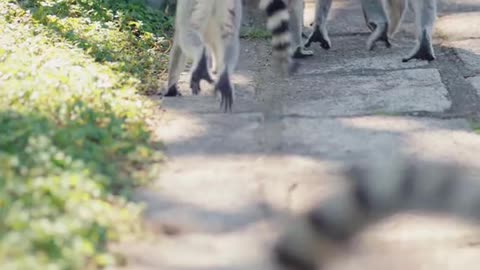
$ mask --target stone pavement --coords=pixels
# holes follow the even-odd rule
[[[159,178],[150,186],[138,191],[137,197],[148,205],[144,217],[155,233],[144,241],[125,244],[114,248],[127,255],[129,262],[123,269],[136,270],[242,270],[271,269],[267,259],[268,247],[278,232],[283,213],[302,211],[342,185],[337,171],[345,162],[361,158],[373,153],[389,156],[393,151],[433,160],[451,160],[475,167],[480,167],[480,136],[473,132],[470,119],[478,115],[480,96],[480,2],[476,0],[441,1],[436,34],[436,49],[438,60],[431,63],[417,62],[401,63],[401,59],[413,46],[410,16],[391,50],[380,46],[373,52],[366,51],[365,42],[368,35],[357,0],[336,0],[329,20],[333,48],[326,52],[315,46],[316,57],[303,61],[299,74],[286,82],[272,79],[268,65],[268,41],[243,41],[240,64],[235,79],[238,92],[233,114],[222,114],[211,90],[194,97],[189,95],[187,74],[182,81],[183,97],[161,100],[162,120],[155,132],[167,147],[168,160]],[[447,217],[409,213],[396,216],[371,228],[359,238],[358,247],[326,269],[403,269],[419,270],[476,269],[480,266],[480,229]],[[309,0],[306,15],[306,26],[312,21],[313,5]]]

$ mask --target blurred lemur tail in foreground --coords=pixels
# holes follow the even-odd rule
[[[480,214],[480,174],[475,170],[469,170],[450,164],[428,162],[424,161],[399,159],[395,162],[377,162],[373,164],[352,166],[344,172],[350,186],[345,191],[326,199],[319,206],[312,209],[302,216],[293,218],[287,225],[287,229],[275,245],[273,251],[273,258],[279,269],[300,270],[315,270],[336,257],[340,256],[351,239],[372,224],[399,212],[414,210],[445,213],[468,220],[478,222]]]

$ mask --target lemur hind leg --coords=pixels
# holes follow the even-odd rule
[[[190,85],[194,94],[198,94],[200,88],[199,83],[202,78],[211,80],[210,76],[206,76],[204,70],[208,71],[208,65],[204,53],[206,45],[204,41],[203,34],[208,24],[212,6],[206,4],[202,5],[194,0],[185,0],[176,5],[176,11],[174,45],[170,57],[169,76],[167,84],[167,96],[174,96],[179,95],[177,84],[180,74],[185,67],[186,59],[193,59],[192,72],[192,79]]]
[[[206,37],[209,42],[209,47],[211,48],[212,56],[215,62],[219,77],[215,85],[215,91],[220,93],[221,97],[221,103],[220,105],[224,112],[231,112],[234,99],[234,88],[230,78],[235,70],[238,61],[240,41],[239,39],[240,33],[239,31],[241,23],[242,13],[242,5],[241,1],[235,1],[228,4],[219,0],[217,3],[219,10],[227,9],[229,11],[222,16],[217,17],[211,24],[206,33]]]
[[[171,50],[169,64],[167,85],[167,92],[163,95],[167,97],[181,96],[180,91],[179,93],[177,84],[181,73],[185,68],[186,64],[186,57],[178,43],[177,36],[175,36],[173,45]]]
[[[230,77],[234,72],[236,68],[239,56],[240,46],[239,33],[234,33],[232,40],[227,46],[224,53],[224,57],[225,65],[224,69],[219,78],[216,84],[216,91],[219,91],[221,95],[221,102],[220,106],[226,112],[232,110],[232,106],[235,98],[235,89]]]
[[[432,39],[433,29],[437,14],[437,5],[436,0],[417,0],[413,1],[412,5],[415,15],[415,19],[417,40],[417,44],[410,55],[402,60],[403,62],[407,62],[413,59],[423,60],[427,61],[431,61],[435,60],[435,56],[433,47],[432,43]]]
[[[388,19],[383,6],[382,0],[361,0],[362,8],[363,13],[366,20],[367,25],[372,32],[367,41],[367,50],[373,50],[378,41],[384,42],[387,48],[390,48],[391,46],[388,35],[389,25]]]
[[[368,29],[372,32],[375,30],[374,25],[373,25],[369,23],[369,19],[367,15],[367,13],[365,9],[362,4],[362,11],[366,25]]]
[[[213,83],[214,82],[209,72],[207,53],[207,49],[203,49],[202,55],[197,65],[194,69],[191,76],[190,86],[193,94],[195,95],[199,94],[201,90],[200,85],[201,80],[205,80],[209,83]]]
[[[313,51],[304,49],[304,46],[302,36],[303,32],[304,16],[304,4],[305,6],[304,0],[291,0],[289,7],[291,31],[292,35],[292,46],[294,50],[293,54],[293,58],[304,58],[308,57],[313,56]]]
[[[201,35],[198,31],[193,30],[191,31],[185,31],[181,36],[181,41],[182,51],[189,54],[190,58],[193,59],[191,76],[190,83],[192,94],[197,95],[200,91],[200,81],[203,79],[209,82],[213,82],[213,81],[208,73],[208,65],[205,46],[203,39]]]
[[[320,43],[320,45],[323,49],[327,50],[331,48],[331,42],[329,38],[327,27],[327,21],[329,12],[332,5],[332,0],[317,0],[316,4],[315,17],[315,21],[313,25],[313,31],[310,35],[305,45],[308,49],[312,43]]]
[[[391,39],[394,36],[398,29],[400,25],[408,8],[409,4],[408,5],[409,0],[383,0],[384,5],[385,3],[385,8],[388,15],[389,21],[389,26],[388,35]]]

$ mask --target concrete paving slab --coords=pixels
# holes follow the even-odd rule
[[[478,27],[474,27],[480,25],[480,11],[478,12],[473,12],[457,13],[449,15],[444,16],[439,18],[435,26],[437,34],[445,39],[450,40],[462,40],[476,38],[480,38],[480,31]]]
[[[476,76],[476,77],[469,78],[468,80],[473,86],[476,90],[478,95],[480,96],[480,76]]]
[[[324,165],[318,168],[324,168],[323,173],[317,171],[319,179],[331,177],[337,173],[335,165],[362,160],[369,156],[378,155],[388,158],[393,154],[399,153],[427,160],[457,162],[473,168],[480,168],[480,161],[475,158],[476,151],[480,151],[480,136],[471,131],[469,123],[465,120],[439,120],[384,116],[370,116],[368,117],[360,117],[325,119],[315,119],[289,118],[284,120],[283,145],[283,152],[291,155],[308,157]],[[298,179],[298,184],[295,190],[291,195],[291,209],[304,210],[311,206],[314,198],[320,198],[325,191],[325,187],[332,185],[318,180],[304,182]],[[323,190],[316,187],[318,185],[323,186]]]
[[[385,113],[416,111],[425,111],[440,112],[449,108],[451,104],[447,97],[448,92],[442,82],[438,71],[434,69],[416,69],[388,72],[369,72],[365,74],[328,75],[311,75],[296,79],[290,86],[290,90],[286,94],[284,112],[288,114],[295,114],[307,116],[335,116],[360,114]]]
[[[412,48],[404,49],[400,49],[396,48],[391,50],[379,50],[369,53],[363,57],[363,55],[358,55],[358,53],[356,58],[343,56],[344,57],[338,57],[339,52],[335,52],[336,58],[327,58],[323,53],[319,58],[308,60],[303,62],[298,73],[304,75],[311,74],[318,74],[334,72],[365,72],[371,70],[390,70],[409,69],[426,67],[430,66],[428,62],[420,61],[413,61],[406,63],[401,63],[402,55],[406,55],[410,50]]]
[[[165,171],[156,183],[148,188],[139,192],[136,197],[139,200],[147,202],[148,207],[145,214],[147,221],[158,231],[172,229],[180,234],[191,233],[225,233],[238,231],[264,219],[264,210],[262,206],[259,182],[256,181],[255,172],[263,169],[255,165],[258,156],[252,155],[246,155],[235,157],[227,155],[207,158],[199,155],[189,157],[177,158],[166,167]],[[232,172],[236,172],[233,178]]]
[[[171,239],[157,239],[163,244],[153,243],[139,247],[131,252],[132,264],[121,270],[208,270],[274,270],[271,264],[264,259],[268,257],[265,250],[266,245],[258,244],[265,236],[273,233],[264,229],[256,232],[242,233],[235,235],[217,235],[213,236],[193,235],[178,237]],[[447,246],[442,242],[429,247],[419,246],[409,241],[389,241],[385,242],[372,242],[356,246],[353,252],[345,253],[340,260],[336,261],[322,269],[331,270],[391,269],[396,270],[410,269],[415,270],[429,270],[433,269],[446,270],[456,270],[460,269],[473,270],[480,262],[480,252],[478,248],[451,245]]]
[[[452,120],[446,121],[386,116],[369,116],[367,117],[337,118],[331,119],[313,119],[289,118],[284,120],[285,130],[283,134],[284,151],[290,154],[310,156],[324,160],[351,161],[376,153],[388,155],[397,150],[406,154],[421,154],[425,158],[456,158],[473,165],[479,165],[475,162],[469,162],[469,150],[480,147],[480,136],[471,132],[469,123],[464,120]],[[453,143],[457,146],[452,147]]]
[[[467,39],[469,40],[456,41],[447,43],[447,46],[454,48],[457,54],[471,73],[476,74],[480,74],[480,39]]]
[[[480,3],[476,0],[437,0],[438,6],[438,11],[440,15],[441,16],[447,14],[458,13],[462,13],[480,11]]]
[[[262,244],[271,233],[267,230],[263,224],[260,224],[232,234],[195,234],[183,235],[172,238],[161,237],[155,242],[150,241],[141,245],[136,245],[136,249],[132,250],[130,254],[131,262],[128,266],[114,269],[137,270],[219,270],[264,269],[269,270],[268,261],[265,260],[267,251],[266,246]]]
[[[239,114],[211,114],[179,113],[171,110],[163,115],[161,121],[162,128],[156,132],[156,136],[166,145],[167,153],[177,158],[181,156],[204,155],[240,154],[245,153],[258,153],[262,149],[261,141],[259,141],[263,116],[257,113]]]

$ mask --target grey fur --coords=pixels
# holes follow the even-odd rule
[[[178,0],[177,3],[174,40],[170,58],[166,96],[180,96],[177,85],[180,74],[185,68],[187,58],[193,59],[191,83],[192,93],[196,95],[200,92],[200,81],[205,80],[210,83],[214,82],[210,74],[209,67],[211,66],[219,77],[214,89],[221,93],[221,106],[224,111],[231,111],[234,97],[234,87],[230,79],[237,65],[240,43],[239,39],[242,16],[242,0]],[[289,14],[284,0],[260,0],[260,7],[267,11],[267,25],[272,34],[272,41],[274,60],[278,62],[272,66],[279,67],[282,74],[287,74],[291,67],[289,51],[291,42],[289,32]]]
[[[303,35],[304,13],[304,8],[305,4],[304,0],[289,0],[290,25],[292,36],[292,40],[293,58],[303,58],[313,56],[313,51],[304,49]]]
[[[306,43],[306,47],[310,47],[311,43],[318,42],[320,43],[321,47],[327,50],[331,48],[331,42],[328,34],[327,25],[328,15],[330,11],[332,3],[332,0],[317,0],[316,2],[315,17],[315,21],[313,25],[313,31],[309,37]]]
[[[229,79],[229,74],[232,74],[236,66],[239,52],[239,34],[242,12],[242,5],[241,0],[179,0],[177,4],[174,41],[170,59],[169,72],[167,84],[168,91],[166,96],[171,96],[178,95],[178,91],[176,85],[178,81],[180,73],[184,70],[187,58],[193,59],[191,83],[192,93],[197,95],[200,91],[200,82],[202,79],[213,83],[208,69],[207,54],[207,48],[209,49],[211,56],[214,60],[216,68],[220,75],[228,80],[216,85],[215,89],[220,92],[222,99],[222,106],[225,111],[230,110],[233,103],[234,90],[233,85]]]
[[[411,0],[410,3],[412,5],[415,16],[416,37],[417,41],[416,45],[408,57],[407,57],[402,61],[406,62],[412,59],[415,59],[431,61],[435,59],[435,56],[432,41],[432,37],[434,29],[434,24],[436,20],[437,14],[437,0]]]
[[[372,32],[367,41],[367,49],[372,50],[378,41],[384,42],[388,48],[391,46],[390,40],[397,31],[410,2],[413,11],[415,15],[415,23],[417,39],[417,44],[408,57],[402,60],[406,62],[412,59],[426,60],[431,61],[435,59],[432,43],[432,39],[433,29],[437,14],[437,4],[436,0],[361,0],[362,8],[367,26]],[[331,47],[327,26],[327,20],[333,0],[316,0],[315,22],[313,24],[313,30],[306,43],[307,48],[313,43],[318,42],[322,48],[327,49]],[[301,0],[292,0],[296,2]],[[294,31],[297,31],[295,27]]]
[[[274,260],[281,269],[300,270],[321,269],[317,267],[330,261],[345,251],[346,246],[352,238],[373,224],[400,212],[414,210],[446,213],[469,221],[480,222],[480,185],[478,181],[479,174],[477,170],[469,170],[453,164],[443,163],[435,163],[417,160],[394,159],[373,161],[368,164],[358,164],[345,171],[345,175],[351,185],[346,190],[327,199],[303,216],[293,217],[288,225],[288,229],[277,242],[273,250]]]
[[[367,41],[367,50],[373,50],[377,42],[380,41],[385,43],[386,47],[391,47],[391,44],[389,40],[388,29],[389,31],[389,20],[383,6],[382,1],[384,0],[361,0],[362,8],[366,22],[367,26],[372,32]]]

